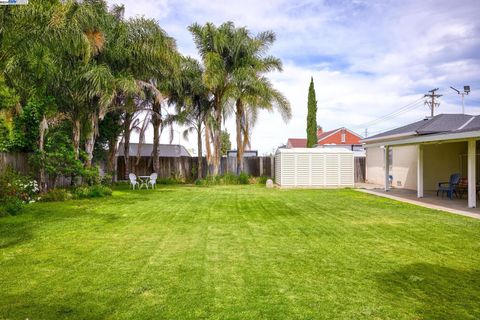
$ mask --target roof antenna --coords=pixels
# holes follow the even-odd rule
[[[471,90],[470,91],[470,86],[464,86],[464,92],[461,92],[457,89],[451,86],[450,87],[451,89],[457,92],[457,94],[461,95],[462,99],[462,114],[465,114],[464,97],[464,96],[469,94]]]

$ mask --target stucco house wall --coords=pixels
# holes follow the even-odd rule
[[[424,190],[436,190],[439,182],[448,182],[451,174],[456,173],[462,173],[461,154],[466,155],[468,148],[467,142],[453,142],[455,143],[432,144],[427,144],[423,146],[424,150]]]
[[[396,188],[416,189],[417,173],[417,146],[401,146],[392,148],[391,157],[392,157],[390,170],[390,174],[393,178],[392,185]],[[384,185],[384,149],[379,147],[375,147],[373,148],[367,148],[366,154],[366,179],[368,183]]]
[[[366,182],[374,184],[383,185],[384,183],[384,150],[379,147],[371,147],[366,149]]]

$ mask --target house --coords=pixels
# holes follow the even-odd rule
[[[171,144],[160,144],[158,150],[159,148],[159,157],[191,157],[191,155],[185,147],[181,145]],[[143,144],[139,145],[138,143],[130,143],[129,153],[130,157],[134,157],[138,155],[138,150],[140,147],[140,157],[151,157],[153,149],[153,144]],[[120,143],[118,147],[117,157],[124,157],[124,144]]]
[[[257,157],[258,155],[258,151],[256,150],[245,150],[243,156],[245,157],[243,158],[252,157]],[[227,157],[237,157],[237,150],[230,150],[228,151],[227,152]]]
[[[347,148],[350,150],[363,152],[363,144],[359,141],[363,138],[354,132],[344,127],[338,128],[337,129],[324,132],[321,126],[317,130],[317,147],[338,147]],[[286,148],[306,148],[307,139],[299,138],[289,138],[286,145]]]
[[[480,142],[480,116],[460,114],[441,114],[431,118],[427,118],[362,140],[366,149],[366,182],[384,185],[385,191],[392,187],[416,190],[419,198],[424,197],[424,191],[436,190],[439,182],[449,181],[450,174],[459,173],[468,180],[468,206],[472,208],[476,207],[477,184],[479,180],[479,157],[477,153]]]

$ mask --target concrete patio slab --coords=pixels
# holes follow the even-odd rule
[[[429,208],[448,212],[473,218],[480,219],[480,208],[468,208],[466,199],[459,199],[455,198],[451,200],[446,197],[437,197],[434,191],[425,192],[423,198],[417,198],[415,190],[399,189],[391,189],[387,191],[372,185],[358,185],[355,190],[366,193],[391,199]]]

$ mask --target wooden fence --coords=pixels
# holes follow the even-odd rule
[[[160,178],[180,178],[192,181],[196,179],[197,175],[197,169],[198,157],[159,157],[160,167],[158,174]],[[244,171],[250,175],[258,177],[263,175],[272,177],[273,170],[273,157],[248,157],[244,159]],[[130,163],[131,171],[137,175],[150,175],[153,171],[153,165],[151,157],[141,157],[137,164],[136,156],[129,159]],[[237,162],[235,157],[222,157],[220,167],[220,174],[236,173]],[[117,158],[117,180],[126,180],[124,158],[122,156]],[[212,168],[208,168],[205,156],[202,162],[202,177],[207,176],[207,173],[211,173]]]
[[[366,157],[355,157],[354,160],[354,179],[355,183],[364,183],[366,179]]]
[[[191,181],[195,180],[197,173],[197,157],[160,157],[160,169],[158,173],[160,178],[180,178]],[[248,157],[244,159],[244,171],[252,176],[266,176],[273,177],[274,173],[274,168],[273,157]],[[35,176],[35,172],[31,172],[31,168],[28,160],[29,154],[25,153],[0,153],[0,171],[5,170],[8,166],[24,174],[28,174]],[[142,157],[138,163],[136,157],[130,157],[132,172],[138,175],[150,175],[153,171],[153,166],[151,157]],[[365,157],[355,157],[354,172],[355,178],[355,182],[365,182],[366,172],[366,161]],[[232,173],[236,173],[236,157],[224,157],[221,159],[220,174]],[[125,174],[123,157],[117,157],[117,180],[126,180]],[[70,185],[70,177],[57,177],[56,186],[66,186]],[[212,170],[207,165],[206,159],[203,158],[202,176],[204,177]],[[99,167],[104,168],[103,162]],[[54,184],[50,180],[49,185]]]
[[[24,174],[30,174],[30,168],[28,160],[28,153],[8,153],[0,152],[0,171],[4,171],[5,169],[9,167],[15,170]]]

